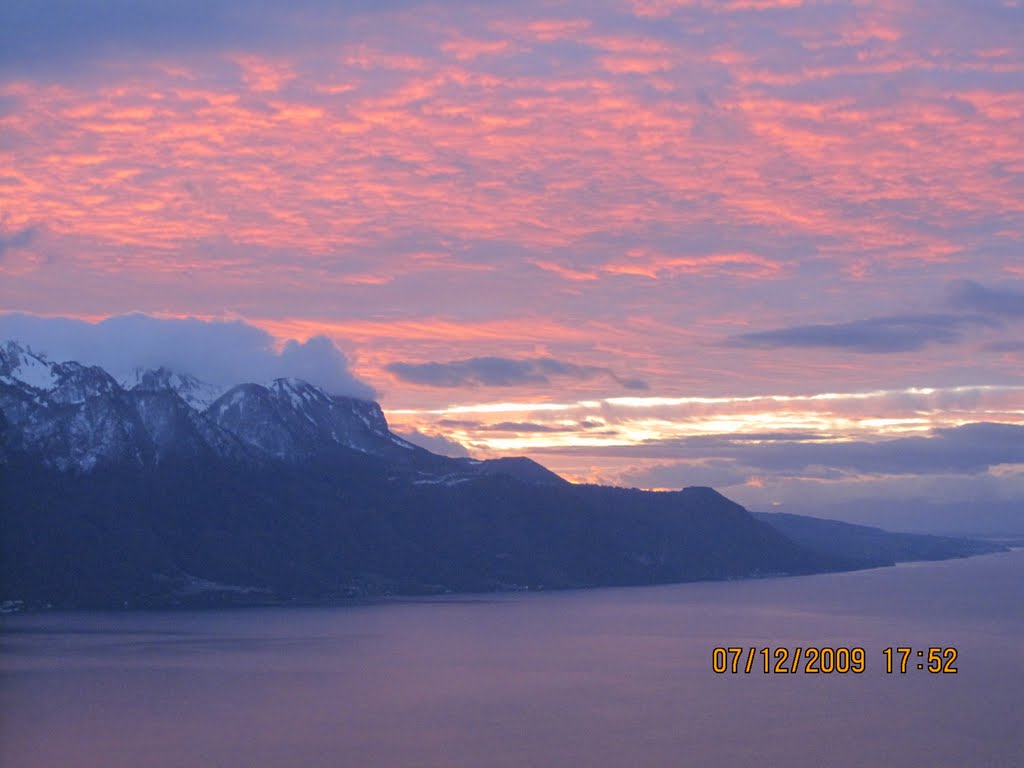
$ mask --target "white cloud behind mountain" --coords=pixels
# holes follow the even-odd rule
[[[128,378],[136,368],[155,369],[162,366],[213,384],[228,385],[244,382],[264,382],[281,377],[296,377],[310,382],[333,394],[375,400],[376,392],[351,372],[346,355],[328,338],[318,335],[305,341],[289,340],[281,345],[267,332],[241,320],[205,320],[194,318],[159,318],[143,314],[130,314],[112,317],[96,323],[69,318],[45,318],[27,314],[0,314],[0,338],[17,340],[56,361],[73,360],[89,365],[99,365],[118,378]]]

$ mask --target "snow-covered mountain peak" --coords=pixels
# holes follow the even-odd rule
[[[332,396],[316,386],[298,378],[278,378],[265,387],[254,384],[245,384],[232,388],[211,405],[207,413],[214,422],[238,436],[242,441],[263,451],[279,456],[316,453],[329,444],[372,453],[390,451],[395,444],[382,411],[377,403],[339,396]]]
[[[116,380],[103,369],[97,366],[88,366],[72,361],[52,365],[51,369],[56,379],[56,384],[49,389],[49,398],[53,403],[72,404],[82,403],[91,398],[112,396],[123,392]]]
[[[390,432],[386,419],[379,404],[375,402],[348,397],[338,396],[331,398],[335,409],[345,413],[360,423],[370,432],[379,436],[389,436]]]
[[[8,383],[17,383],[29,386],[38,390],[49,390],[56,385],[58,378],[54,370],[54,364],[50,363],[44,355],[35,353],[12,340],[0,345],[0,380],[4,380]]]
[[[437,466],[450,473],[457,466],[391,434],[380,406],[375,402],[332,394],[299,378],[278,378],[266,385],[242,383],[227,390],[166,368],[134,370],[134,374],[119,382],[102,368],[71,361],[56,364],[14,342],[0,343],[0,464],[7,450],[38,455],[53,467],[89,471],[100,464],[126,462],[136,465],[213,456],[232,460],[259,461],[269,457],[296,463],[314,458],[338,457],[351,450],[408,466],[414,462],[422,471],[433,472]]]
[[[131,376],[122,382],[123,386],[134,391],[171,391],[176,393],[193,408],[199,411],[205,410],[225,392],[227,388],[202,381],[191,375],[178,373],[162,366],[156,369],[148,369],[136,368]]]
[[[274,379],[267,389],[283,403],[297,409],[302,409],[314,403],[326,404],[330,402],[330,396],[319,388],[301,379],[290,377]]]
[[[250,413],[255,417],[259,417],[261,412],[267,409],[271,398],[269,390],[262,385],[250,383],[236,385],[228,390],[209,406],[207,413],[212,419],[219,420],[230,414],[235,418],[247,417]]]

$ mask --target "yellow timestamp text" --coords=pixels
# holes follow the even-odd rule
[[[864,647],[797,646],[793,647],[715,647],[712,652],[712,671],[717,674],[749,674],[754,672],[782,674],[802,673],[811,674],[862,674],[868,669],[868,654]],[[894,646],[882,649],[887,674],[905,674],[909,671],[918,670],[936,674],[956,674],[957,649],[952,647],[932,647],[920,649],[904,646]]]

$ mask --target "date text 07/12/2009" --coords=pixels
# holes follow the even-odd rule
[[[712,652],[712,671],[717,674],[760,673],[861,674],[869,668],[868,654],[863,647],[790,647],[715,647]],[[886,674],[905,674],[916,671],[938,674],[956,674],[956,669],[957,649],[952,647],[932,647],[917,649],[905,646],[882,648],[879,661],[884,662]]]

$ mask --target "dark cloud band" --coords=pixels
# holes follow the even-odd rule
[[[781,434],[768,441],[752,441],[748,435],[730,436],[699,436],[660,441],[654,440],[638,445],[567,448],[551,448],[550,452],[585,455],[701,461],[724,460],[751,471],[782,475],[814,473],[884,475],[908,475],[977,474],[999,465],[1024,463],[1024,426],[1004,423],[976,422],[957,427],[937,429],[930,435],[898,438],[888,440],[831,442],[825,439],[805,440],[799,434],[788,440]],[[541,448],[537,453],[549,452]]]
[[[641,380],[633,378],[622,378],[606,367],[577,365],[548,357],[516,359],[486,356],[448,362],[409,363],[398,362],[387,365],[387,370],[404,382],[439,387],[485,386],[490,387],[548,384],[554,379],[588,380],[607,377],[626,389],[647,389],[647,384]]]
[[[743,334],[731,337],[730,344],[750,348],[812,348],[816,347],[840,349],[866,353],[892,353],[917,351],[931,344],[953,344],[961,341],[966,330],[978,326],[997,326],[996,322],[988,318],[972,315],[925,314],[879,317],[845,323],[801,325],[766,331]]]
[[[1024,318],[1024,290],[1017,290],[1010,288],[990,288],[971,280],[960,280],[949,284],[949,298],[952,305],[980,313],[1008,317]]]

